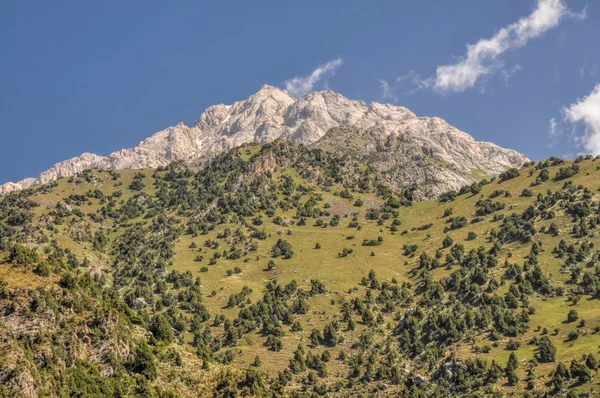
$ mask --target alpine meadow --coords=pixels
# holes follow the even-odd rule
[[[409,189],[398,192],[388,188],[384,174],[348,156],[282,141],[263,145],[246,144],[221,154],[196,173],[180,161],[153,170],[86,170],[71,177],[7,195],[0,201],[2,342],[0,346],[2,393],[7,396],[260,396],[550,396],[594,394],[598,367],[600,275],[597,229],[600,222],[600,162],[588,155],[569,162],[556,158],[525,164],[428,201],[414,202]]]

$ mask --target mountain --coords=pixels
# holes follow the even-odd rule
[[[528,159],[522,155],[487,142],[477,142],[469,135],[456,129],[440,118],[422,118],[412,117],[395,124],[363,128],[355,126],[341,126],[332,128],[312,146],[343,155],[349,155],[378,170],[389,186],[397,192],[409,187],[415,200],[424,200],[438,197],[445,192],[456,190],[481,178],[496,175],[510,167],[524,164]]]
[[[438,118],[418,117],[406,108],[388,104],[370,103],[352,100],[328,90],[310,93],[299,99],[294,98],[285,90],[265,85],[255,94],[230,106],[220,104],[209,107],[190,128],[182,123],[156,133],[133,148],[121,150],[104,157],[89,153],[58,163],[37,178],[28,178],[16,183],[7,183],[0,186],[0,195],[67,177],[91,168],[108,169],[125,169],[156,168],[180,159],[193,166],[201,166],[222,152],[245,143],[266,143],[279,139],[308,145],[313,144],[336,151],[344,152],[354,139],[359,137],[374,152],[383,147],[385,154],[367,155],[364,148],[359,152],[364,160],[368,157],[378,158],[375,166],[386,170],[393,185],[402,188],[410,186],[417,191],[416,197],[422,199],[429,198],[473,182],[479,177],[497,174],[510,167],[518,166],[529,160],[515,151],[502,148],[490,143],[476,141],[470,136]],[[385,145],[375,147],[370,142],[372,133],[377,141],[387,140]]]
[[[178,161],[155,169],[89,170],[0,198],[0,397],[265,397],[586,397],[597,396],[600,319],[600,180],[600,157],[585,156],[570,162],[555,158],[526,164],[428,201],[414,201],[408,196],[394,193],[389,172],[419,145],[375,129],[345,127],[329,130],[319,145],[328,146],[339,137],[348,138],[346,150],[330,150],[278,140],[265,144],[245,144],[220,154],[197,171]]]

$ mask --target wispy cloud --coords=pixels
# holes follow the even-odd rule
[[[555,118],[551,118],[550,121],[549,126],[549,136],[553,138],[557,136],[558,135],[557,124]]]
[[[588,61],[586,61],[580,70],[580,74],[579,77],[582,78],[586,77],[586,74],[589,74],[590,77],[594,77],[598,72],[600,68],[600,65],[596,64],[592,65],[588,67]]]
[[[321,65],[308,76],[297,76],[291,79],[285,81],[285,85],[288,92],[296,97],[300,97],[312,91],[316,84],[323,79],[330,76],[333,76],[338,68],[344,63],[341,57],[328,62],[324,65]]]
[[[567,34],[565,30],[561,31],[556,41],[556,45],[555,43],[556,48],[560,48],[563,47],[567,39]]]
[[[402,84],[408,81],[414,88],[410,91],[411,94],[415,92],[423,89],[430,88],[434,83],[434,78],[424,78],[419,74],[414,71],[407,72],[407,74],[400,76],[396,79],[396,84]]]
[[[381,79],[379,81],[382,91],[382,97],[383,99],[392,100],[394,103],[398,101],[398,97],[395,93],[395,89],[386,81]]]
[[[500,78],[506,83],[516,73],[523,69],[518,64],[508,68],[503,60],[503,56],[506,52],[523,47],[530,41],[541,36],[549,30],[558,26],[566,16],[576,20],[584,20],[588,14],[586,8],[579,12],[574,12],[568,9],[563,0],[538,0],[531,14],[501,29],[490,38],[480,40],[474,44],[468,44],[466,54],[461,57],[454,64],[442,65],[437,67],[435,76],[426,78],[413,71],[397,78],[395,84],[381,83],[384,98],[393,98],[395,92],[408,82],[413,88],[409,93],[424,89],[432,89],[440,93],[460,92],[474,88],[477,82],[484,78],[488,78],[498,73]],[[566,32],[559,37],[559,42],[564,42],[566,38]]]
[[[589,95],[562,109],[566,121],[575,125],[582,124],[586,127],[583,135],[578,137],[579,143],[590,153],[594,155],[600,155],[600,82],[594,88]]]
[[[512,76],[519,72],[523,69],[519,64],[517,64],[512,67],[508,69],[504,69],[500,70],[499,74],[501,78],[505,83],[505,85],[508,85],[508,82]]]
[[[549,146],[549,147],[553,147],[557,143],[559,138],[562,134],[562,130],[559,127],[557,122],[555,118],[551,118],[549,122],[549,126],[548,135],[550,139]]]
[[[560,21],[566,16],[571,15],[576,18],[580,19],[585,17],[585,12],[577,14],[570,12],[562,0],[538,0],[536,7],[531,14],[499,30],[495,35],[488,39],[482,39],[476,43],[468,45],[466,54],[457,63],[438,67],[433,88],[440,92],[461,92],[474,87],[477,81],[482,77],[493,74],[504,66],[501,56],[509,50],[523,47],[531,40],[539,37],[549,30],[559,25]]]
[[[410,71],[404,75],[397,77],[391,85],[388,81],[380,79],[379,81],[382,91],[382,99],[389,99],[395,102],[399,99],[398,98],[396,93],[407,86],[411,88],[405,92],[409,94],[413,94],[418,91],[423,89],[430,88],[433,84],[434,80],[431,78],[424,78],[419,74],[414,71]]]

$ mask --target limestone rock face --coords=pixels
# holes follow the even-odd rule
[[[350,99],[328,90],[310,93],[299,99],[294,98],[285,90],[266,85],[248,98],[228,106],[222,104],[211,106],[202,113],[193,126],[189,127],[181,123],[158,132],[143,141],[137,147],[121,150],[104,157],[88,153],[56,164],[37,178],[29,178],[16,183],[0,184],[0,195],[74,175],[88,168],[118,169],[133,168],[153,168],[166,165],[175,160],[182,160],[193,166],[203,165],[222,152],[245,143],[267,143],[279,138],[297,143],[317,145],[325,149],[352,154],[389,173],[391,182],[399,187],[415,184],[428,185],[422,191],[422,198],[434,197],[445,191],[473,182],[472,175],[474,171],[481,175],[496,174],[509,167],[518,166],[527,161],[526,157],[514,151],[502,148],[490,143],[476,141],[469,135],[453,127],[440,118],[419,118],[407,108],[387,104],[369,103]]]
[[[66,160],[56,164],[50,169],[43,172],[32,184],[43,184],[54,181],[60,178],[69,177],[90,168],[96,167],[104,158],[101,156],[89,153],[85,153],[77,157]]]
[[[16,183],[8,182],[0,186],[0,195],[4,195],[16,191],[29,188],[29,187],[33,186],[36,181],[36,178],[27,178]]]
[[[319,140],[312,145],[322,149],[351,156],[380,171],[389,186],[397,190],[412,188],[415,199],[422,200],[438,197],[442,193],[452,190],[457,190],[476,181],[476,177],[488,177],[498,174],[509,167],[518,166],[528,161],[526,157],[514,151],[508,150],[491,143],[475,141],[470,135],[458,130],[439,118],[425,118],[409,117],[397,123],[364,128],[349,125],[332,128]]]

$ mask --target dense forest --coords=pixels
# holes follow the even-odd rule
[[[411,188],[393,191],[380,172],[353,159],[278,140],[267,145],[245,145],[222,154],[198,172],[178,162],[153,170],[87,170],[74,177],[0,197],[0,396],[151,397],[327,397],[438,397],[459,396],[592,397],[599,393],[600,305],[600,239],[600,160],[587,155],[568,162],[557,158],[528,163],[425,202],[414,202]]]

